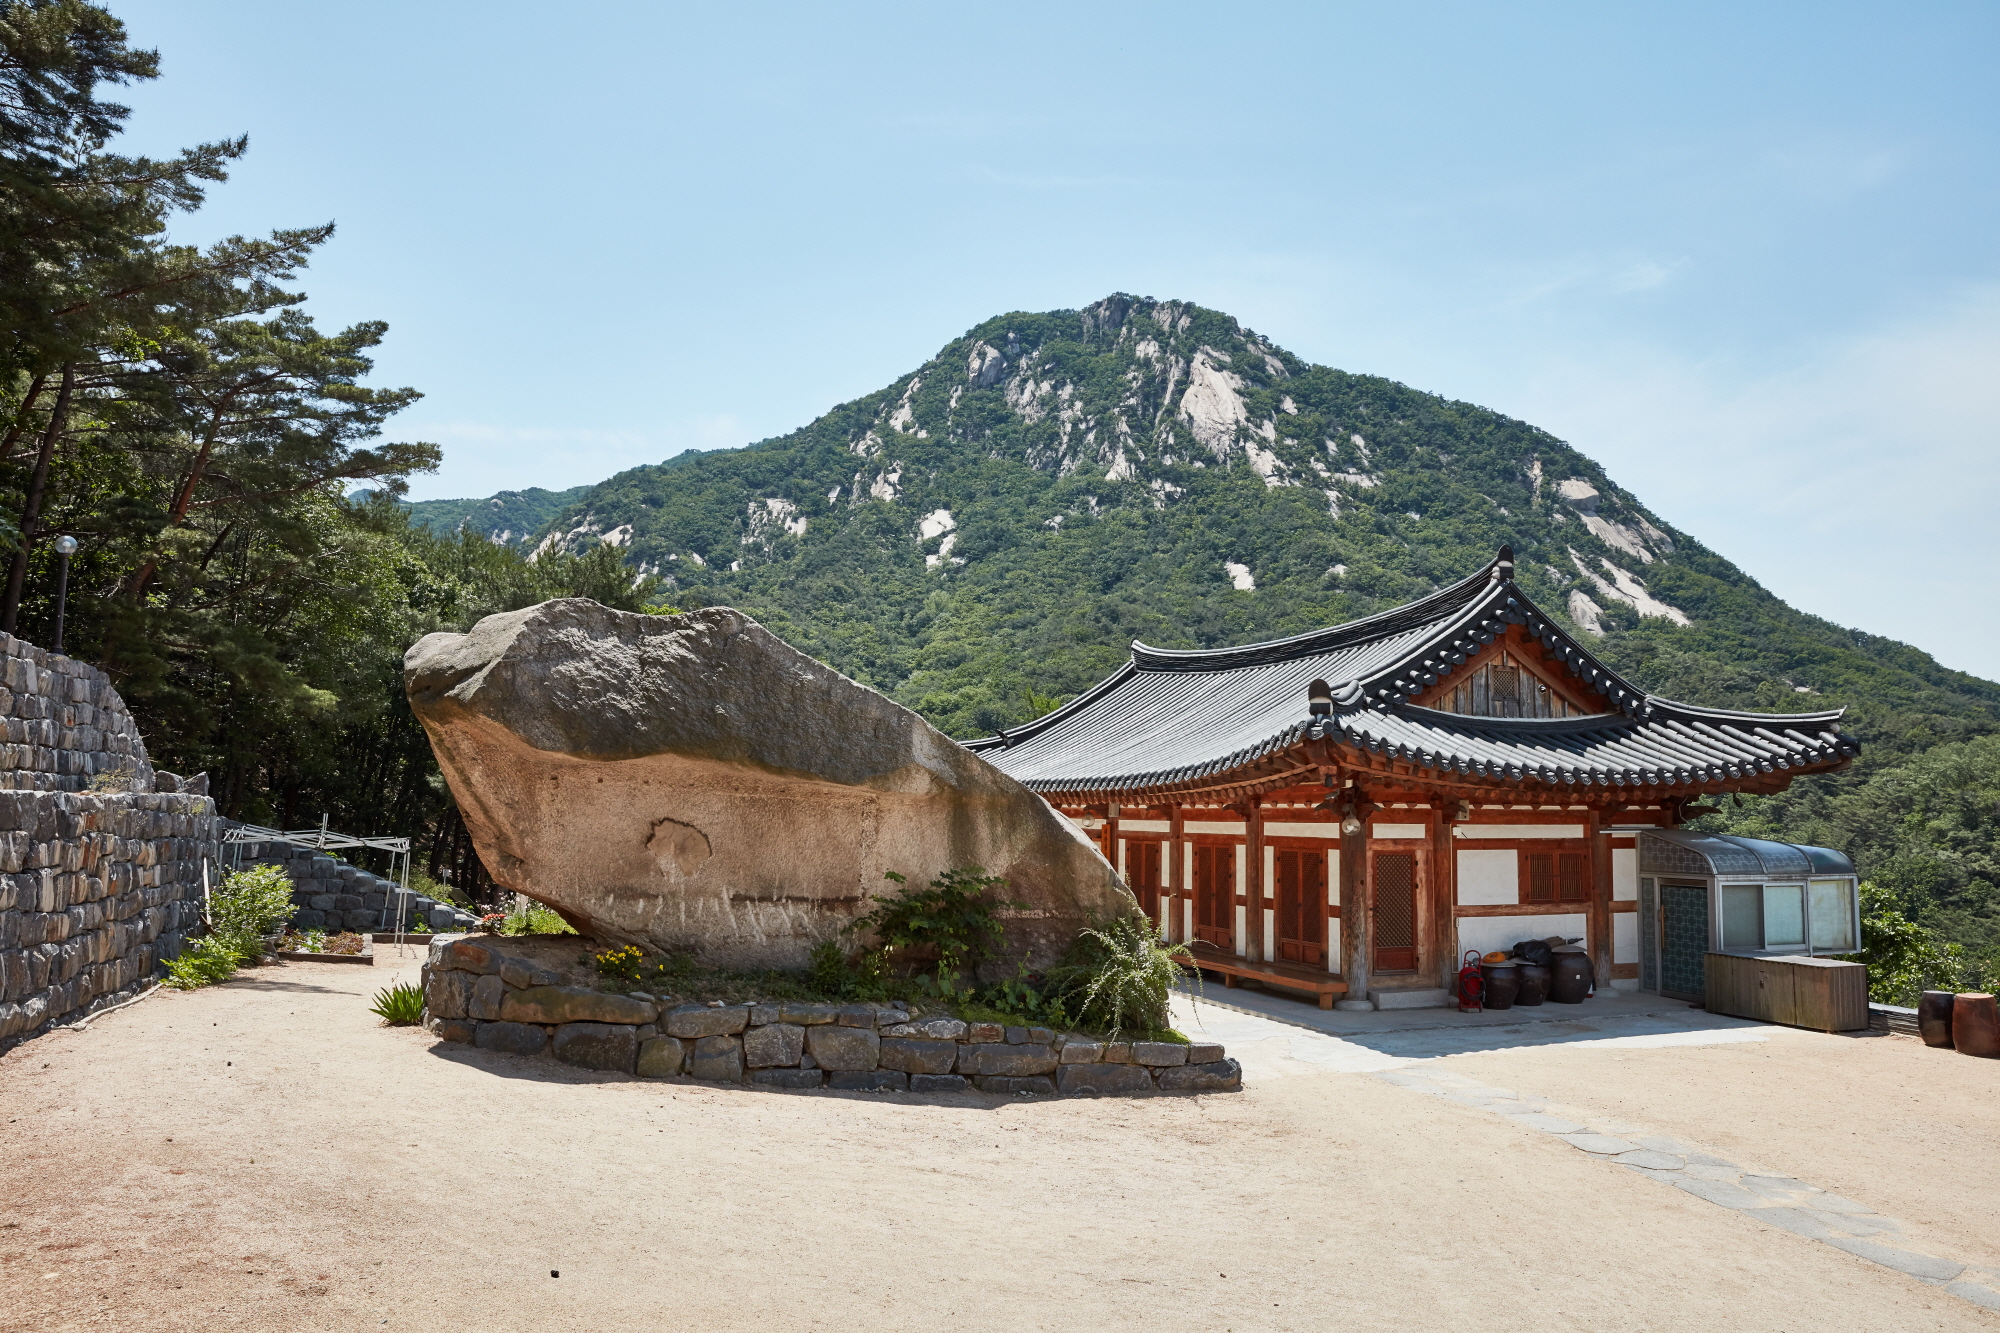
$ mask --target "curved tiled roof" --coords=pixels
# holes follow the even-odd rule
[[[1535,780],[1572,786],[1677,787],[1835,765],[1857,750],[1837,729],[1840,711],[1772,715],[1700,708],[1647,695],[1607,668],[1539,611],[1512,580],[1512,555],[1505,551],[1482,571],[1425,599],[1367,619],[1274,642],[1186,653],[1133,645],[1131,662],[1068,705],[1018,730],[969,744],[1005,772],[1041,792],[1132,791],[1185,785],[1226,775],[1307,740],[1329,740],[1447,774],[1506,781]],[[1418,706],[1409,702],[1507,631],[1520,624],[1577,677],[1620,709],[1584,718],[1512,719],[1466,716]],[[1324,719],[1308,716],[1306,690],[1315,679],[1335,685],[1334,712]]]

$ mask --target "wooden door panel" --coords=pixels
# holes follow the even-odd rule
[[[1161,845],[1156,842],[1140,842],[1126,839],[1128,882],[1143,911],[1149,919],[1157,922],[1161,889]]]
[[[1196,938],[1232,951],[1234,947],[1233,930],[1235,899],[1235,850],[1233,846],[1199,844],[1194,847]]]
[[[1411,971],[1417,967],[1417,856],[1413,851],[1375,852],[1372,861],[1374,968],[1381,972]]]
[[[1284,961],[1323,966],[1326,960],[1325,855],[1319,851],[1282,849],[1275,852],[1278,941],[1278,957]]]

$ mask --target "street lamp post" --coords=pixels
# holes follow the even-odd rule
[[[56,539],[53,546],[59,558],[59,575],[53,651],[60,655],[63,651],[67,583],[70,557],[79,549],[79,542],[72,536],[65,534]]]

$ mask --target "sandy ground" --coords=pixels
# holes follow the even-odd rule
[[[1590,1105],[1673,1136],[1704,1142],[1743,1164],[1767,1167],[1866,1203],[1906,1224],[1910,1238],[1932,1252],[1975,1264],[2000,1265],[2000,1063],[1927,1048],[1914,1037],[1894,1036],[1842,1037],[1778,1028],[1765,1041],[1712,1047],[1647,1050],[1548,1047],[1453,1058],[1450,1067],[1473,1076],[1528,1087],[1554,1100]]]
[[[1316,1070],[1261,1079],[1253,1063],[1244,1094],[1099,1103],[780,1093],[617,1079],[435,1043],[420,1031],[378,1028],[363,1002],[395,969],[292,963],[193,995],[167,993],[0,1057],[6,1150],[0,1161],[0,1328],[625,1330],[712,1329],[1325,1329],[1545,1323],[1572,1330],[2000,1329],[2000,1319],[1908,1278],[1705,1203],[1476,1110],[1413,1094],[1369,1075]],[[1807,1038],[1615,1056],[1553,1048],[1450,1058],[1453,1068],[1492,1062],[1512,1085],[1587,1104],[1625,1098],[1629,1113],[1744,1152],[1943,1231],[1964,1247],[1992,1228],[1994,1122],[1964,1061],[1897,1043]],[[1847,1100],[1858,1086],[1883,1097],[1867,1132],[1908,1141],[1921,1123],[1936,1145],[1901,1159],[1855,1145],[1849,1120],[1804,1106]],[[1948,1109],[1949,1135],[1935,1135],[1935,1111],[1905,1109],[1913,1089]],[[1716,1085],[1749,1072],[1763,1091],[1723,1092]],[[1971,1176],[1961,1146],[1987,1157]]]

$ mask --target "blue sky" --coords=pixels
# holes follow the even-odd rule
[[[1922,645],[1953,667],[2000,676],[1992,588],[2000,545],[2000,252],[1996,252],[2000,8],[1989,4],[1365,5],[1010,4],[1003,6],[348,3],[331,7],[220,0],[111,0],[138,42],[162,49],[165,78],[133,93],[132,150],[249,133],[251,157],[178,232],[186,240],[335,219],[340,232],[303,280],[321,323],[388,319],[378,380],[426,392],[395,433],[444,445],[443,471],[414,481],[418,499],[597,481],[626,466],[777,435],[912,368],[969,326],[1004,310],[1076,307],[1118,289],[1221,308],[1305,358],[1476,402],[1542,425],[1592,455],[1647,503],[1808,612]]]

